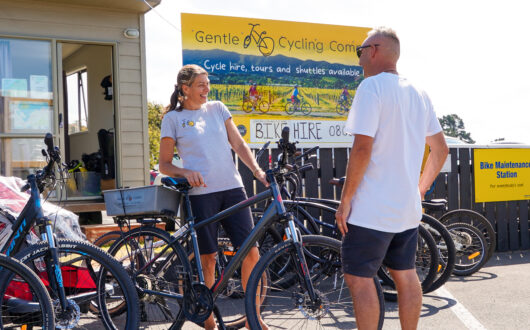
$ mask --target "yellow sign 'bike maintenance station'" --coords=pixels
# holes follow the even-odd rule
[[[475,202],[488,202],[518,200],[530,200],[530,149],[474,149],[474,155],[475,193]]]

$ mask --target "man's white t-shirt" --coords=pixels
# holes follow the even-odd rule
[[[391,73],[382,73],[365,79],[358,88],[345,127],[346,133],[366,135],[374,138],[370,162],[362,180],[352,200],[352,209],[348,220],[350,224],[386,232],[398,233],[418,226],[421,219],[421,199],[418,186],[422,161],[425,147],[426,137],[439,133],[441,128],[430,100],[426,93],[412,85],[406,78]]]

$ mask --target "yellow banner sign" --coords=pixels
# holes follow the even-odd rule
[[[474,149],[474,156],[475,192],[475,202],[490,202],[501,201],[524,200],[530,199],[530,149]]]
[[[363,72],[356,55],[356,47],[362,44],[368,32],[367,28],[235,17],[188,14],[182,14],[183,64],[196,64],[208,70],[211,86],[209,100],[221,100],[229,109],[239,130],[246,142],[254,146],[260,146],[265,141],[275,141],[283,126],[289,126],[296,134],[293,138],[306,145],[350,146],[353,138],[344,135],[343,128],[357,88],[363,79]]]

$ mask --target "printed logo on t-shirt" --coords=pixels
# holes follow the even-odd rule
[[[184,119],[182,121],[182,127],[185,128],[188,126],[188,127],[192,127],[195,126],[195,122],[190,120]]]

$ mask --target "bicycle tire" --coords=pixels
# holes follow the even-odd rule
[[[138,271],[151,261],[155,252],[158,254],[163,252],[156,250],[165,248],[172,239],[166,231],[155,227],[139,227],[125,233],[109,248],[109,253],[122,264],[135,284],[141,289],[149,289],[168,294],[184,294],[190,284],[188,279],[191,273],[191,267],[188,261],[188,254],[181,245],[171,244],[163,255],[159,255],[158,259],[140,272]],[[142,327],[151,328],[168,328],[182,309],[183,301],[140,291],[139,295],[140,301],[140,323]],[[155,246],[159,241],[161,246]]]
[[[424,293],[432,292],[442,286],[450,277],[454,270],[456,257],[456,247],[450,233],[444,225],[435,218],[425,214],[422,214],[422,223],[431,234],[435,240],[439,254],[439,265],[437,268],[437,275],[431,286],[425,289]]]
[[[46,288],[36,274],[28,267],[16,259],[0,254],[0,292],[2,299],[0,314],[0,328],[22,328],[24,325],[33,329],[42,329],[51,330],[55,329],[54,311],[51,299]]]
[[[244,39],[243,46],[245,49],[249,47],[248,46],[250,45],[251,40],[251,36],[249,35],[247,35]]]
[[[242,104],[242,110],[247,113],[253,112],[252,111],[252,102],[248,101],[244,101]]]
[[[485,237],[488,244],[487,255],[486,261],[490,259],[493,255],[496,249],[496,234],[493,226],[486,217],[479,213],[475,211],[466,209],[457,209],[448,212],[442,215],[439,220],[441,222],[446,226],[453,223],[467,223],[476,227],[482,232]]]
[[[416,271],[420,281],[423,294],[432,285],[436,276],[436,271],[438,264],[438,255],[436,243],[433,237],[425,228],[420,225],[418,228],[418,244],[416,254]],[[377,274],[381,281],[385,300],[394,302],[398,300],[395,284],[385,266],[381,266]]]
[[[59,318],[60,313],[55,313],[57,326],[65,326],[72,325],[79,329],[109,328],[128,329],[136,329],[139,325],[139,302],[136,289],[128,275],[121,265],[107,253],[89,243],[72,240],[57,239],[58,255],[64,283],[71,283],[75,285],[64,285],[69,303],[73,302],[70,319],[66,320]],[[50,254],[48,242],[40,242],[19,252],[15,257],[25,264],[40,276],[48,276],[43,262]],[[125,310],[120,316],[113,319],[109,312],[107,304],[126,304]],[[99,314],[92,317],[88,314],[90,302],[97,299],[97,306],[106,306],[99,309]],[[52,288],[49,293],[56,305],[56,310],[60,308],[56,291]],[[90,324],[78,323],[85,321],[84,317],[89,318]],[[86,314],[81,321],[81,314]],[[101,322],[100,326],[96,322]]]
[[[259,102],[259,107],[258,105],[260,112],[265,113],[267,113],[269,111],[270,107],[269,103],[266,101],[263,101]]]
[[[308,115],[312,112],[312,108],[310,104],[308,102],[304,101],[301,105],[301,111],[304,115]]]
[[[293,104],[293,103],[290,102],[286,104],[285,108],[285,112],[290,115],[294,114],[296,110],[296,108]]]
[[[287,317],[289,322],[288,327],[295,328],[312,329],[312,325],[320,328],[326,326],[334,326],[340,317],[341,326],[344,327],[344,322],[354,322],[353,305],[349,290],[342,277],[340,254],[341,245],[340,241],[328,237],[315,235],[302,236],[304,254],[316,290],[323,299],[313,310],[302,303],[308,302],[303,284],[299,282],[286,289],[281,286],[277,286],[270,276],[275,267],[271,267],[277,259],[281,259],[286,255],[292,255],[296,252],[292,241],[286,241],[277,245],[262,257],[254,269],[249,279],[247,289],[247,295],[245,299],[245,308],[249,323],[251,329],[260,329],[256,307],[256,297],[259,281],[265,273],[271,278],[271,294],[267,297],[266,304],[262,304],[261,316],[269,327],[273,327],[281,321],[281,326],[286,327]],[[380,303],[379,329],[384,321],[384,302],[380,286],[375,277],[374,281]],[[283,291],[288,291],[283,300],[282,295]],[[282,301],[286,301],[285,305],[277,307]],[[288,313],[284,318],[281,312]],[[299,273],[295,278],[300,281]],[[325,298],[326,294],[333,297]],[[322,320],[325,324],[319,324]],[[293,325],[297,322],[302,324]],[[291,260],[295,258],[288,256]],[[323,313],[318,315],[318,311]],[[318,324],[309,324],[313,322]]]
[[[455,267],[452,273],[458,276],[468,276],[480,270],[487,261],[486,252],[487,254],[487,244],[486,239],[479,229],[467,223],[454,223],[447,226],[449,232],[455,235],[456,257]],[[480,257],[480,259],[475,262],[476,257]],[[464,262],[468,262],[472,261],[471,265]]]

